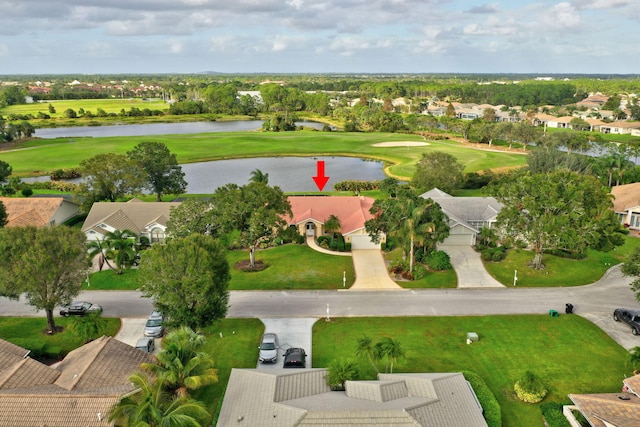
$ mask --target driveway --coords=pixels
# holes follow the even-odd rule
[[[121,318],[121,327],[115,337],[118,340],[133,347],[134,347],[139,339],[144,337],[143,333],[147,318]],[[152,354],[157,354],[162,340],[159,337],[154,340],[155,344],[155,350]]]
[[[278,369],[282,368],[284,359],[283,358],[284,352],[289,348],[296,347],[300,347],[304,349],[307,355],[306,362],[306,367],[312,367],[312,330],[313,324],[319,319],[315,318],[261,318],[260,320],[265,324],[265,333],[269,332],[277,334],[279,342],[278,359],[277,363],[262,363],[258,361],[257,365],[257,369]]]
[[[437,248],[447,253],[450,257],[452,265],[458,277],[458,288],[486,288],[505,287],[490,275],[485,269],[480,257],[479,253],[469,246],[453,246],[441,245]]]
[[[352,250],[352,256],[356,277],[354,284],[348,289],[353,290],[402,290],[403,288],[393,281],[389,275],[385,261],[380,250]]]

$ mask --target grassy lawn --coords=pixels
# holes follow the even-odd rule
[[[105,270],[91,274],[89,277],[89,284],[85,281],[82,285],[82,290],[134,290],[138,288],[136,281],[137,269],[125,269],[121,275],[116,274],[116,270]]]
[[[267,265],[266,269],[256,272],[243,272],[233,267],[239,261],[248,260],[248,252],[243,250],[228,252],[228,260],[231,267],[231,280],[229,284],[229,290],[246,290],[307,289],[335,289],[342,288],[343,282],[343,272],[346,271],[347,287],[352,286],[354,279],[354,270],[351,257],[335,256],[317,252],[304,245],[290,244],[270,249],[258,251],[256,255],[256,261],[262,261]]]
[[[61,326],[65,328],[63,332],[53,335],[49,335],[45,332],[47,327],[47,322],[43,313],[42,317],[35,318],[11,317],[0,317],[0,338],[27,349],[32,350],[33,355],[44,354],[58,354],[63,357],[70,351],[82,345],[82,341],[65,327],[74,320],[71,318],[55,318],[56,326]],[[107,325],[102,335],[113,336],[120,330],[121,322],[119,318],[105,318]]]
[[[42,140],[36,139],[20,144],[19,148],[30,148],[26,150],[3,152],[3,160],[11,165],[16,176],[34,176],[46,174],[53,170],[77,167],[82,160],[103,153],[125,153],[141,142],[152,140],[164,143],[178,159],[182,163],[235,158],[247,158],[277,156],[297,156],[338,155],[383,160],[388,164],[387,173],[407,181],[412,176],[415,164],[427,151],[445,151],[455,155],[469,172],[504,166],[522,166],[525,162],[525,156],[511,153],[496,153],[466,148],[455,142],[432,142],[428,145],[416,147],[373,147],[375,143],[391,141],[422,141],[418,135],[383,133],[356,133],[301,131],[280,133],[240,132],[176,135],[88,138],[63,138]]]
[[[258,353],[257,349],[261,336],[264,331],[264,324],[257,319],[224,319],[215,325],[205,329],[204,333],[209,336],[204,351],[212,355],[213,359],[218,370],[218,383],[207,386],[199,390],[194,394],[195,398],[206,403],[209,412],[213,415],[219,409],[232,368],[255,368],[258,360]]]
[[[547,316],[426,317],[396,318],[336,318],[329,322],[316,322],[313,332],[313,367],[326,367],[332,360],[344,357],[354,357],[357,339],[366,334],[375,342],[386,335],[399,340],[407,357],[395,364],[394,372],[448,372],[464,370],[474,371],[482,377],[501,404],[504,427],[513,427],[541,425],[539,405],[526,404],[514,399],[513,385],[526,370],[530,370],[542,378],[550,392],[544,401],[566,402],[568,393],[618,392],[625,374],[630,375],[625,369],[626,351],[605,334],[601,329],[579,316],[561,315],[558,319]],[[367,378],[373,378],[375,372],[368,362],[361,362],[361,369]],[[479,341],[471,345],[465,343],[467,332],[478,332]],[[384,363],[379,363],[379,368],[384,370]]]
[[[609,252],[601,252],[590,250],[587,258],[580,260],[574,260],[548,255],[543,255],[543,262],[546,267],[542,270],[535,270],[527,266],[534,258],[533,252],[524,250],[514,249],[508,251],[505,260],[496,263],[492,262],[485,262],[484,264],[488,272],[504,285],[509,286],[513,285],[514,270],[517,270],[518,279],[517,286],[530,287],[578,286],[592,283],[600,279],[606,271],[612,266],[622,262],[640,243],[640,238],[626,236],[624,245]]]

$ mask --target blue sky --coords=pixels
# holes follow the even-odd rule
[[[89,73],[193,73],[207,71],[230,73],[524,73],[593,73],[640,74],[640,2],[636,0],[577,0],[559,1],[501,0],[486,3],[468,0],[90,0],[0,0],[0,74]]]

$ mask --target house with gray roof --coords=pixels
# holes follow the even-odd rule
[[[125,395],[136,391],[127,379],[134,371],[138,370],[141,363],[150,363],[154,360],[153,356],[110,337],[103,336],[69,353],[62,362],[54,366],[49,366],[30,358],[28,350],[0,339],[0,423],[0,427],[34,427],[38,426],[57,427],[79,426],[102,427],[114,425],[108,421],[109,410]]]
[[[346,381],[345,391],[332,391],[326,383],[327,369],[304,369],[300,370],[282,369],[265,370],[247,369],[232,369],[217,425],[221,427],[240,426],[284,427],[289,426],[343,426],[354,425],[408,427],[423,426],[455,426],[476,427],[487,426],[482,409],[471,387],[461,373],[422,373],[378,374],[378,380],[368,381]]]
[[[436,188],[435,188],[421,195],[424,199],[431,199],[440,206],[443,212],[449,219],[450,234],[441,245],[472,246],[476,244],[476,238],[482,228],[485,227],[492,228],[497,220],[497,216],[502,208],[502,204],[492,197],[454,197]]]
[[[171,209],[180,205],[180,202],[144,202],[138,199],[133,199],[127,202],[98,202],[94,203],[83,225],[82,230],[89,240],[103,240],[105,234],[117,230],[129,230],[135,233],[138,237],[146,237],[151,243],[165,241],[167,224],[170,216]]]

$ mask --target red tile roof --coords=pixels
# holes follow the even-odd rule
[[[288,219],[289,225],[296,225],[309,220],[314,220],[324,224],[331,214],[339,218],[341,225],[341,233],[345,235],[364,228],[365,221],[373,218],[369,211],[374,202],[374,198],[359,196],[289,196],[288,199],[291,205],[293,216]]]

